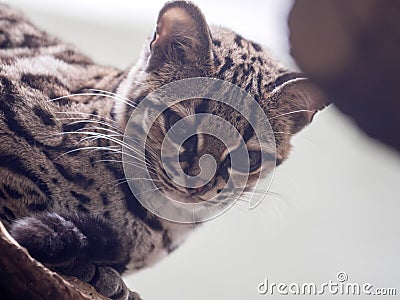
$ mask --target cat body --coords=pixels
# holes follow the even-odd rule
[[[101,294],[118,299],[136,298],[127,289],[119,275],[127,271],[137,270],[151,265],[174,250],[197,225],[181,224],[165,220],[146,210],[132,194],[125,179],[121,158],[121,142],[126,125],[135,106],[126,102],[138,103],[147,95],[161,86],[180,79],[196,77],[218,78],[237,85],[252,95],[270,118],[272,128],[276,133],[285,132],[275,136],[277,165],[289,155],[290,137],[311,121],[312,115],[323,106],[323,101],[310,96],[311,92],[304,96],[304,90],[310,91],[308,82],[296,81],[302,76],[284,68],[262,47],[225,28],[208,26],[198,8],[187,1],[168,2],[160,12],[155,35],[146,43],[141,57],[136,64],[124,71],[112,67],[98,65],[74,47],[36,28],[22,14],[7,6],[0,4],[0,219],[13,236],[36,258],[52,269],[67,275],[73,275],[92,284]],[[172,114],[194,113],[201,104],[201,100],[180,107],[174,106]],[[209,113],[224,115],[215,104],[209,104],[205,110]],[[213,192],[218,187],[203,189],[201,195],[190,191],[191,198]],[[164,117],[158,130],[164,134],[168,117]],[[154,169],[160,171],[156,156],[150,158]],[[277,117],[298,110],[305,112]],[[186,191],[171,191],[177,197]],[[243,134],[245,130],[238,122],[239,131]],[[224,182],[222,174],[218,182]]]

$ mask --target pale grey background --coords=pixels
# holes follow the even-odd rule
[[[394,287],[400,290],[399,234],[400,230],[400,156],[367,137],[332,106],[315,117],[312,125],[298,135],[293,141],[294,146],[289,160],[278,168],[271,190],[282,196],[268,198],[253,212],[244,207],[235,206],[226,214],[206,224],[189,238],[186,243],[169,257],[151,269],[126,277],[129,286],[140,292],[144,300],[163,299],[282,299],[286,296],[262,296],[257,293],[257,286],[265,277],[274,282],[296,283],[310,282],[321,283],[336,279],[337,272],[346,271],[350,282],[368,282],[377,287]],[[151,31],[158,11],[164,1],[156,0],[137,1],[121,0],[106,1],[84,0],[56,1],[48,0],[7,0],[6,2],[22,8],[38,25],[77,45],[99,62],[125,68],[137,58],[142,42]],[[209,1],[196,1],[210,22],[230,27],[242,34],[268,46],[289,65],[294,65],[289,55],[287,41],[286,17],[292,2],[285,0]],[[371,297],[367,299],[394,299],[398,297]],[[291,298],[311,299],[309,297],[291,296]]]

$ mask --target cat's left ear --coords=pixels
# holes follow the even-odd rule
[[[211,37],[209,29],[205,19],[199,8],[192,3],[184,1],[176,1],[172,2],[168,2],[161,10],[158,17],[156,31],[150,45],[150,56],[148,61],[147,70],[149,72],[157,70],[164,66],[177,67],[181,66],[192,71],[198,70],[200,74],[190,74],[193,75],[207,75],[211,65],[212,58]]]
[[[292,121],[291,128],[291,133],[294,134],[298,132],[312,121],[315,114],[330,104],[331,102],[321,89],[317,85],[307,78],[298,78],[287,82],[286,82],[278,92],[278,97],[282,107],[286,110],[281,113]]]

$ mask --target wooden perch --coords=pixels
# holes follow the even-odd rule
[[[48,269],[29,255],[27,251],[18,244],[10,235],[0,221],[0,299],[8,300],[9,299],[30,299],[34,300],[38,299],[77,300],[91,300],[95,299],[104,300],[108,299],[96,292],[94,288],[72,277],[63,277],[56,273]]]

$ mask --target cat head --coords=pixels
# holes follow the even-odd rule
[[[257,128],[252,128],[240,112],[221,102],[202,98],[189,99],[178,103],[172,103],[168,97],[153,100],[155,107],[162,104],[167,108],[155,118],[151,106],[144,112],[141,119],[133,120],[136,125],[151,128],[146,134],[146,161],[153,172],[151,176],[158,188],[173,199],[185,201],[202,201],[210,199],[227,189],[227,183],[230,177],[242,174],[246,175],[246,186],[250,187],[272,166],[268,165],[272,160],[278,165],[288,156],[290,145],[290,138],[310,122],[314,114],[328,103],[323,94],[301,74],[290,71],[280,64],[267,49],[254,42],[247,40],[229,29],[208,25],[205,18],[197,6],[187,1],[174,1],[166,4],[160,11],[154,34],[146,43],[140,60],[128,73],[118,92],[122,96],[127,98],[138,104],[150,94],[159,88],[182,79],[201,77],[214,78],[226,81],[239,87],[251,95],[268,118],[274,135],[274,148],[262,145],[255,134],[255,130],[261,131],[270,125],[258,122]],[[187,176],[196,177],[201,173],[201,158],[209,154],[215,162],[213,166],[215,171],[211,179],[189,187],[183,184],[177,184],[165,173],[165,165],[171,159],[176,157],[177,152],[179,160],[170,166],[172,170],[181,168]],[[230,137],[228,144],[212,135],[202,133],[205,129],[213,131],[218,126],[208,119],[201,120],[189,118],[199,114],[209,114],[227,121],[236,128],[241,137]],[[195,133],[182,142],[176,144],[166,155],[161,155],[161,148],[167,133],[176,123],[180,123],[176,130],[184,132],[195,131]],[[121,126],[125,127],[135,108],[118,101],[115,108],[117,118]],[[239,140],[243,140],[247,153],[248,165],[236,161],[236,169],[232,168],[232,157],[241,145]],[[236,186],[229,186],[229,191],[234,190]],[[153,124],[145,124],[150,118]]]

